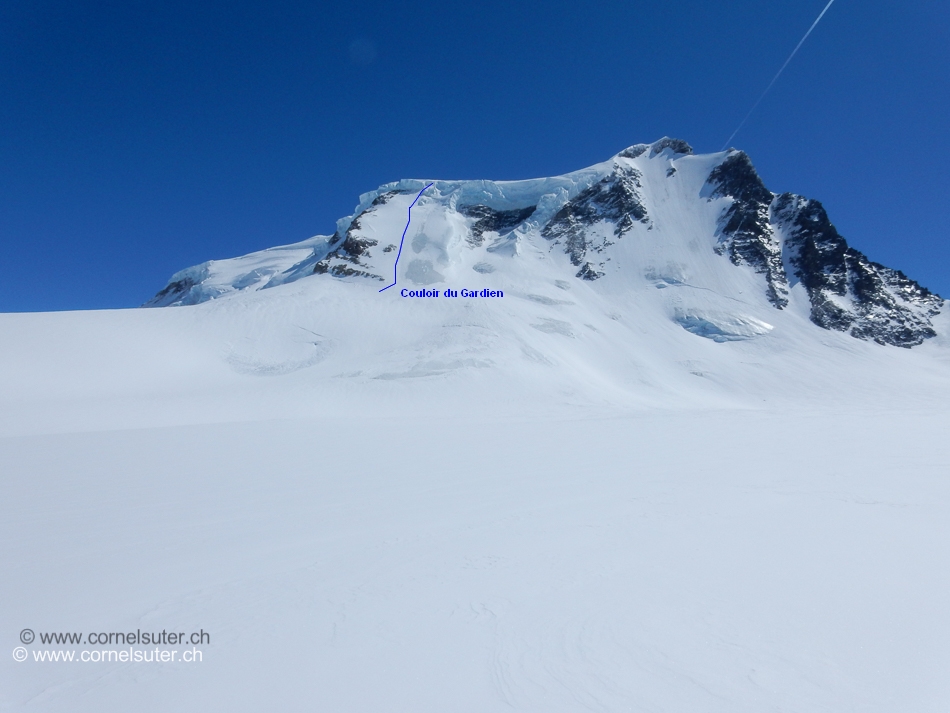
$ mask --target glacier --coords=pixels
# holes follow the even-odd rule
[[[742,151],[696,155],[684,141],[666,139],[625,149],[609,160],[564,176],[521,181],[435,181],[413,209],[395,288],[384,292],[411,201],[428,180],[394,181],[360,197],[358,207],[328,235],[184,269],[142,309],[0,315],[0,637],[31,657],[0,662],[0,710],[19,711],[591,711],[943,711],[949,696],[946,645],[950,632],[946,551],[950,536],[950,322],[941,297],[847,245],[816,200],[768,190]],[[35,651],[105,647],[41,645],[39,633],[138,631],[209,631],[201,663],[39,662]],[[501,290],[503,299],[443,297],[445,289]],[[438,298],[401,298],[401,288],[439,290]],[[39,638],[25,646],[18,635],[29,627]]]

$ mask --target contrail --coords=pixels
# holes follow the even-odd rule
[[[834,0],[829,1],[789,56],[745,117],[726,142],[721,150],[725,150],[734,137],[744,125],[761,102],[772,87],[811,33],[834,2]]]

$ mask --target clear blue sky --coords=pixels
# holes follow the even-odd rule
[[[336,219],[351,212],[360,193],[403,177],[515,179],[563,173],[604,159],[628,145],[667,135],[686,139],[700,152],[718,151],[825,4],[826,0],[555,2],[384,3],[380,2],[182,2],[6,0],[0,14],[0,312],[137,306],[159,290],[174,271],[211,258],[223,258],[332,231]],[[950,5],[939,1],[837,0],[733,144],[748,151],[771,191],[791,191],[822,200],[843,236],[872,259],[903,270],[926,286],[950,298],[950,246]]]

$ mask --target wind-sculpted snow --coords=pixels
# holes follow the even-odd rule
[[[838,236],[819,203],[789,194],[778,196],[770,192],[743,151],[696,156],[684,140],[665,138],[650,144],[635,144],[602,163],[561,176],[514,181],[398,181],[362,195],[355,214],[339,220],[334,234],[229,260],[212,261],[178,272],[147,306],[192,305],[256,290],[278,288],[304,279],[319,281],[314,288],[334,292],[340,282],[357,284],[368,309],[379,302],[371,287],[392,273],[402,232],[407,232],[396,278],[407,286],[511,290],[512,285],[536,285],[566,282],[597,285],[580,307],[597,296],[630,301],[695,335],[729,341],[703,318],[684,319],[676,315],[733,315],[721,324],[767,324],[774,329],[743,331],[741,339],[766,338],[787,329],[783,322],[803,318],[818,327],[886,345],[914,347],[938,333],[932,320],[944,302],[899,272],[873,263]],[[406,209],[429,182],[431,186],[419,200],[406,227]],[[776,310],[789,316],[780,320],[767,314]]]
[[[757,319],[731,313],[713,313],[701,311],[685,312],[681,311],[676,314],[676,321],[688,331],[699,336],[705,337],[717,342],[747,340],[767,334],[773,329],[772,325]]]

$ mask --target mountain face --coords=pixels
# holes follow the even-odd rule
[[[938,313],[943,301],[900,272],[869,261],[864,255],[849,246],[830,222],[822,204],[787,192],[777,196],[766,189],[746,154],[734,151],[710,173],[709,182],[714,188],[712,195],[731,198],[734,203],[722,214],[717,252],[728,256],[735,265],[749,265],[764,277],[768,299],[779,310],[788,306],[789,275],[805,287],[811,305],[810,318],[819,327],[846,332],[857,338],[906,347],[917,345],[936,334],[929,319]]]
[[[697,336],[720,341],[750,340],[770,333],[775,312],[797,314],[817,327],[885,345],[913,347],[936,335],[933,321],[944,301],[901,273],[869,260],[842,239],[819,202],[789,193],[778,195],[768,191],[746,153],[734,150],[697,156],[685,141],[665,138],[654,143],[631,146],[605,162],[564,176],[520,181],[436,181],[420,195],[427,182],[410,179],[389,184],[362,196],[354,215],[340,220],[334,233],[228,260],[212,261],[178,272],[146,306],[190,305],[243,292],[272,288],[302,279],[325,281],[327,290],[337,281],[353,282],[373,296],[397,274],[396,295],[403,288],[469,285],[498,288],[551,284],[568,291],[573,280],[614,301],[649,304],[670,323]],[[401,252],[399,241],[411,215]]]

